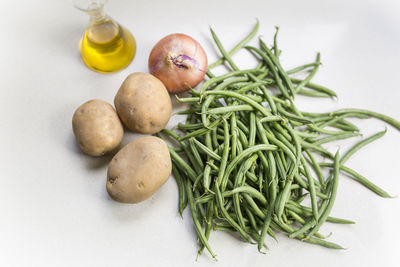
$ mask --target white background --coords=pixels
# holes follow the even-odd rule
[[[320,231],[325,234],[334,232],[330,240],[345,246],[348,250],[336,251],[307,244],[278,235],[279,243],[267,238],[270,249],[265,255],[258,253],[256,247],[240,241],[227,233],[212,232],[210,244],[219,257],[217,263],[206,253],[195,262],[198,246],[189,213],[185,213],[182,221],[177,212],[177,187],[174,178],[170,179],[151,199],[136,205],[121,204],[110,200],[105,189],[107,163],[111,158],[91,158],[82,154],[75,143],[71,127],[72,114],[79,105],[92,98],[100,98],[111,102],[123,79],[131,72],[147,70],[147,59],[152,46],[162,37],[173,32],[187,33],[200,41],[206,49],[211,63],[217,56],[207,27],[212,26],[228,49],[248,33],[258,17],[261,23],[260,33],[269,44],[277,24],[281,29],[279,40],[283,65],[288,68],[314,60],[317,51],[321,51],[323,66],[314,80],[336,90],[339,95],[339,101],[298,98],[297,103],[303,110],[328,111],[342,107],[366,108],[388,114],[399,120],[400,1],[317,1],[268,1],[264,0],[228,1],[189,1],[111,0],[106,7],[108,13],[134,33],[138,44],[137,54],[132,64],[121,72],[106,75],[93,72],[84,66],[79,57],[78,42],[84,31],[88,18],[85,14],[73,8],[69,1],[1,1],[0,11],[0,266],[310,266],[399,266],[399,223],[400,199],[382,199],[343,175],[340,180],[339,191],[332,215],[356,220],[357,225],[336,225],[327,223]],[[399,162],[400,132],[389,126],[386,136],[357,153],[347,164],[395,195],[400,195]],[[385,128],[385,123],[372,119],[358,122],[366,137]],[[248,54],[243,53],[235,57],[236,61],[247,63]],[[128,132],[124,139],[124,145],[139,136]],[[361,138],[340,143],[342,151]],[[172,118],[168,127],[175,125],[177,118]],[[337,143],[327,147],[332,151],[336,150]]]

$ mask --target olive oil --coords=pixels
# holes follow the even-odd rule
[[[104,6],[107,0],[73,0],[74,4],[76,8],[85,12],[90,16],[90,22],[86,29],[83,37],[80,42],[80,51],[83,62],[92,70],[105,73],[117,71],[127,67],[134,58],[136,51],[136,42],[130,31],[120,25],[104,12]]]
[[[110,20],[88,26],[80,43],[80,50],[83,62],[92,70],[100,72],[112,72],[120,70],[129,65],[135,55],[136,49],[136,43],[134,37],[128,30],[111,20]]]

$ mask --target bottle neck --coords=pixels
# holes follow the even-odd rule
[[[93,23],[97,23],[105,21],[107,18],[107,16],[104,11],[103,7],[100,7],[100,8],[93,10],[88,10],[87,13],[89,14],[90,18],[90,22]]]

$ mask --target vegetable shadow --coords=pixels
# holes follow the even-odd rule
[[[87,154],[83,153],[81,149],[79,148],[71,129],[71,133],[69,135],[69,140],[66,147],[70,148],[75,155],[82,159],[86,168],[92,170],[100,169],[109,164],[109,163],[117,152],[119,151],[120,147],[116,149],[110,153],[106,155],[97,157],[87,155]]]

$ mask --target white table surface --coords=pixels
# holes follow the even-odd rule
[[[356,220],[357,225],[337,225],[328,223],[320,230],[324,233],[334,232],[330,239],[349,249],[340,251],[331,250],[289,239],[283,235],[278,235],[279,244],[267,238],[270,249],[265,255],[258,252],[256,247],[240,241],[225,233],[213,232],[210,241],[212,248],[218,255],[217,263],[206,253],[195,262],[198,247],[190,215],[186,212],[182,221],[177,212],[177,185],[172,177],[152,198],[138,205],[121,204],[111,200],[105,190],[107,164],[110,158],[92,158],[82,154],[75,143],[71,127],[72,114],[78,106],[89,99],[98,98],[111,102],[123,79],[131,72],[147,70],[147,59],[152,46],[162,37],[173,32],[187,33],[200,41],[206,49],[211,63],[216,57],[208,29],[212,25],[228,49],[249,32],[258,17],[261,23],[260,34],[270,44],[275,24],[281,27],[279,39],[283,65],[288,68],[314,60],[317,51],[321,51],[323,66],[314,80],[336,90],[339,95],[339,101],[298,98],[296,103],[303,109],[325,111],[346,107],[366,108],[388,114],[399,120],[400,2],[395,0],[375,1],[310,1],[265,1],[260,0],[234,1],[177,1],[111,0],[106,7],[108,13],[134,33],[138,43],[137,54],[132,64],[126,69],[117,73],[105,75],[88,70],[79,59],[78,42],[84,31],[88,18],[85,14],[73,8],[69,1],[1,1],[0,14],[0,175],[0,266],[302,266],[399,266],[399,241],[400,198],[382,199],[345,176],[341,176],[338,195],[332,215]],[[386,136],[358,152],[347,164],[395,195],[400,195],[399,162],[400,132],[389,126]],[[385,123],[372,119],[358,122],[366,137],[385,128]],[[140,136],[128,132],[124,138],[124,144]],[[340,143],[342,151],[361,138]],[[234,58],[240,62],[247,62],[248,55],[244,53]],[[168,127],[174,126],[178,118],[172,117]],[[337,147],[337,143],[327,147],[333,152]]]

